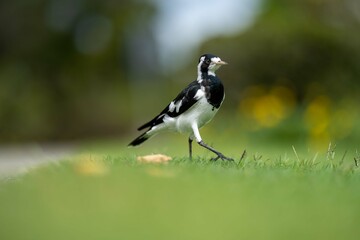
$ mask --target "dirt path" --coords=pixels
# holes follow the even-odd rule
[[[65,158],[75,152],[75,146],[68,144],[44,144],[32,143],[34,144],[18,145],[14,145],[0,146],[0,179],[9,177],[18,174],[23,173],[34,167],[38,166],[45,163],[51,162],[55,162]]]

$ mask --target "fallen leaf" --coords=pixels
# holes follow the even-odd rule
[[[144,163],[165,163],[173,159],[169,156],[168,156],[161,154],[151,154],[153,155],[139,156],[137,157],[137,161]]]

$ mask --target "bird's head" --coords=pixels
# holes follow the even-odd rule
[[[223,61],[218,57],[214,55],[210,54],[205,54],[201,56],[199,60],[198,69],[199,74],[206,72],[214,75],[216,70],[220,68],[222,65],[226,65],[227,63]]]

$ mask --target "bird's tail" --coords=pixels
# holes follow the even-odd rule
[[[146,132],[144,133],[135,139],[130,143],[129,142],[128,146],[137,146],[141,144],[152,136],[153,135],[149,135],[148,132]]]

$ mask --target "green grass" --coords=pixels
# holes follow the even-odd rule
[[[240,162],[240,157],[243,150],[234,148],[229,154],[236,158],[235,162],[209,162],[210,154],[195,145],[196,158],[191,161],[185,157],[176,157],[167,164],[141,164],[136,161],[136,155],[149,153],[154,150],[176,156],[186,156],[186,144],[178,145],[183,138],[163,137],[141,148],[133,149],[117,148],[118,144],[87,144],[83,149],[83,154],[58,163],[35,169],[26,174],[0,184],[0,239],[37,239],[168,239],[358,239],[358,228],[360,221],[360,170],[355,165],[354,159],[360,157],[351,152],[341,153],[333,151],[314,154],[295,149],[280,149],[281,155],[272,154],[266,155],[250,150]],[[228,151],[225,145],[219,146]]]

